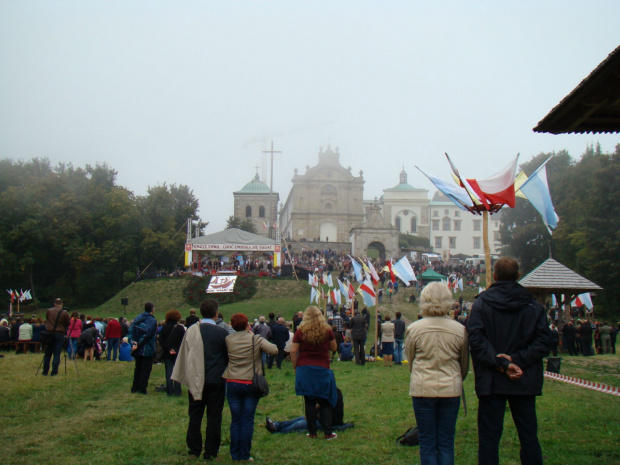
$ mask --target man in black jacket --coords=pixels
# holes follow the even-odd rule
[[[493,275],[495,283],[475,299],[467,327],[475,377],[475,388],[479,399],[478,420],[479,438],[478,459],[480,464],[499,464],[499,443],[502,432],[506,401],[508,401],[521,444],[520,455],[522,464],[542,464],[542,451],[537,437],[536,396],[542,395],[543,375],[543,358],[548,355],[550,346],[550,333],[544,308],[534,299],[528,291],[516,282],[519,277],[519,268],[517,262],[511,258],[503,257],[496,262]]]
[[[365,343],[367,331],[368,329],[366,321],[360,314],[359,310],[356,310],[354,316],[351,321],[351,336],[353,344],[356,363],[358,365],[365,365]]]

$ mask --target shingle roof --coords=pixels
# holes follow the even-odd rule
[[[620,45],[585,78],[582,82],[542,119],[534,129],[534,132],[559,134],[564,133],[620,133]]]
[[[569,293],[572,291],[579,291],[576,293],[581,293],[593,291],[602,290],[602,288],[596,284],[585,278],[553,259],[549,258],[535,269],[518,282],[527,289],[538,289],[545,290],[549,293]]]

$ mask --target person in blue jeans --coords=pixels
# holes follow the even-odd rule
[[[240,461],[253,460],[250,454],[253,436],[255,412],[260,398],[255,391],[252,385],[254,374],[264,374],[262,359],[263,353],[273,356],[279,352],[276,345],[271,343],[265,338],[251,331],[246,315],[239,313],[231,316],[231,326],[236,332],[227,336],[225,340],[228,353],[228,364],[222,376],[226,381],[226,396],[231,413],[230,436],[230,454],[233,461]]]
[[[291,420],[287,420],[279,422],[274,421],[267,417],[265,426],[268,431],[272,433],[289,433],[293,432],[308,431],[306,417],[302,416]],[[344,407],[343,396],[341,390],[337,388],[337,395],[338,397],[336,405],[332,411],[332,426],[334,430],[341,431],[355,426],[354,423],[344,423]],[[316,423],[318,430],[323,430],[320,418],[317,418]],[[320,417],[320,412],[317,412],[318,416]]]
[[[404,344],[404,339],[406,327],[406,323],[401,318],[402,316],[401,312],[396,312],[395,316],[395,320],[393,321],[394,327],[394,365],[402,365],[402,356]]]
[[[467,332],[464,326],[447,316],[453,304],[451,293],[446,284],[435,282],[426,286],[420,295],[420,310],[423,318],[410,325],[406,333],[405,347],[410,369],[410,391],[419,434],[421,465],[454,465],[454,439],[463,381],[467,374],[469,366],[469,356]]]

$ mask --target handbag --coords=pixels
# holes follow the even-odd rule
[[[269,386],[267,381],[265,377],[261,374],[257,374],[255,370],[254,341],[255,336],[253,334],[252,339],[252,350],[253,372],[252,387],[256,396],[261,397],[266,397],[269,393]],[[261,362],[263,371],[264,373],[264,366],[261,356]]]
[[[402,446],[415,446],[419,445],[419,434],[417,426],[415,426],[408,429],[403,435],[399,436],[396,440],[396,444]]]

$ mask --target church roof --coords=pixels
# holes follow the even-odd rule
[[[426,189],[415,188],[407,183],[399,183],[399,184],[392,188],[385,189],[384,191],[426,191]]]
[[[535,289],[544,290],[548,293],[563,293],[561,294],[575,293],[579,294],[591,291],[603,290],[601,287],[576,273],[567,267],[553,259],[549,258],[526,276],[518,282],[527,289]]]
[[[270,190],[268,186],[259,179],[258,172],[254,179],[246,184],[242,189],[233,194],[265,194],[263,193],[269,194]]]

